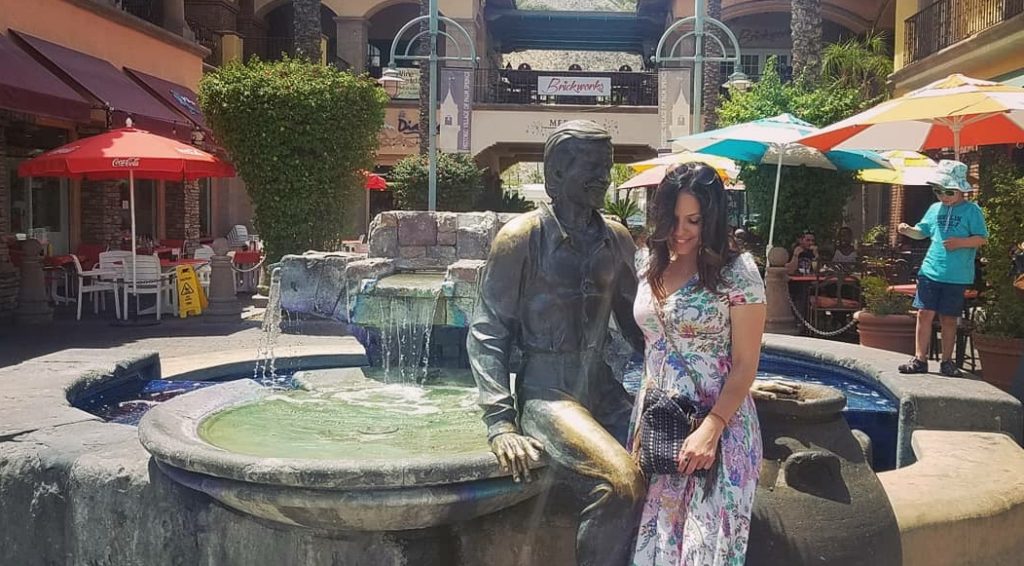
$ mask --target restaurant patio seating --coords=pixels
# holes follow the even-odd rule
[[[809,298],[809,314],[811,324],[816,328],[823,330],[832,330],[840,328],[845,324],[855,311],[860,310],[862,306],[859,280],[852,273],[842,270],[821,273],[812,290],[812,294]]]
[[[124,314],[128,314],[128,295],[153,295],[155,299],[155,309],[156,319],[160,321],[165,300],[170,305],[172,314],[177,311],[177,294],[174,282],[175,276],[174,272],[163,273],[161,269],[159,257],[155,255],[146,256],[136,255],[127,257],[124,266],[125,279],[124,286]],[[152,311],[147,308],[146,312],[139,311],[139,315],[148,314]],[[133,273],[137,280],[133,283],[132,279]],[[134,261],[134,273],[132,264]]]
[[[81,320],[83,301],[85,295],[91,295],[94,314],[98,314],[100,307],[106,309],[106,291],[114,292],[114,302],[117,318],[120,319],[120,303],[118,297],[118,286],[115,281],[104,280],[100,277],[109,273],[100,269],[92,270],[83,270],[82,265],[77,255],[72,254],[76,275],[77,299],[77,311],[76,320]],[[97,302],[97,293],[101,299]]]
[[[208,292],[210,285],[210,276],[213,269],[208,262],[196,268],[195,271],[200,283],[204,290]],[[196,249],[193,255],[194,259],[201,259],[209,261],[215,254],[213,248],[207,245],[203,245]]]

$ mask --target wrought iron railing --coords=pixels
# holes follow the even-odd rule
[[[609,72],[478,69],[475,75],[475,102],[482,103],[541,105],[548,104],[649,106],[657,106],[658,79],[656,73],[638,72]],[[553,76],[581,79],[609,78],[610,90],[597,96],[555,95],[539,94],[539,78]]]
[[[294,56],[294,39],[290,37],[266,36],[254,36],[244,38],[247,45],[247,58],[250,54],[254,54],[265,60],[274,61],[282,59],[282,55]]]
[[[210,50],[211,54],[203,60],[210,65],[217,65],[219,61],[221,34],[217,33],[213,29],[203,25],[197,21],[193,20],[186,20],[187,24],[194,34],[196,42]]]
[[[1024,13],[1024,0],[938,0],[907,19],[905,25],[906,44],[905,48],[907,63],[913,63],[982,31]]]
[[[163,16],[160,3],[152,0],[114,0],[114,5],[124,11],[158,26],[162,26],[162,18]]]

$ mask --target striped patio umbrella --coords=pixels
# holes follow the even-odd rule
[[[639,173],[661,166],[669,166],[694,162],[703,163],[714,168],[725,181],[735,180],[739,173],[739,168],[735,161],[724,157],[684,151],[660,156],[650,159],[627,164],[630,168]]]
[[[865,183],[870,183],[900,185],[926,185],[929,181],[934,179],[936,162],[927,156],[914,151],[894,150],[880,153],[892,165],[893,169],[870,169],[858,171],[857,179]]]
[[[953,148],[958,160],[962,147],[1024,142],[1024,88],[971,78],[960,74],[954,74],[900,97],[884,102],[861,113],[815,132],[801,139],[801,143],[822,150],[852,150],[857,149],[888,150],[892,149],[915,150]]]
[[[852,171],[892,167],[879,155],[870,151],[832,151],[824,152],[801,144],[798,140],[818,131],[816,127],[789,114],[782,115],[735,125],[671,140],[674,147],[679,147],[686,150],[725,157],[735,160],[756,164],[771,164],[777,167],[768,245],[769,251],[773,242],[782,166],[804,166],[827,169]]]

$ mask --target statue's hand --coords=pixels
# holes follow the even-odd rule
[[[787,381],[771,381],[755,380],[751,387],[751,395],[756,400],[763,400],[790,399],[796,397],[801,387],[799,383]]]
[[[495,435],[490,442],[491,450],[497,457],[503,471],[512,473],[514,481],[519,482],[521,478],[528,482],[532,480],[530,473],[529,463],[530,459],[535,462],[540,460],[540,454],[543,449],[542,444],[534,438],[511,432]]]

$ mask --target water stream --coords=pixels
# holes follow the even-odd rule
[[[432,273],[402,273],[382,278],[374,290],[378,310],[377,321],[379,325],[383,379],[387,383],[422,383],[427,377],[429,366],[430,342],[444,278],[444,274]]]
[[[281,332],[282,317],[281,298],[281,278],[280,269],[274,269],[271,276],[268,301],[261,326],[262,334],[257,347],[257,361],[254,368],[253,379],[258,380],[277,376],[275,363],[274,346]]]

